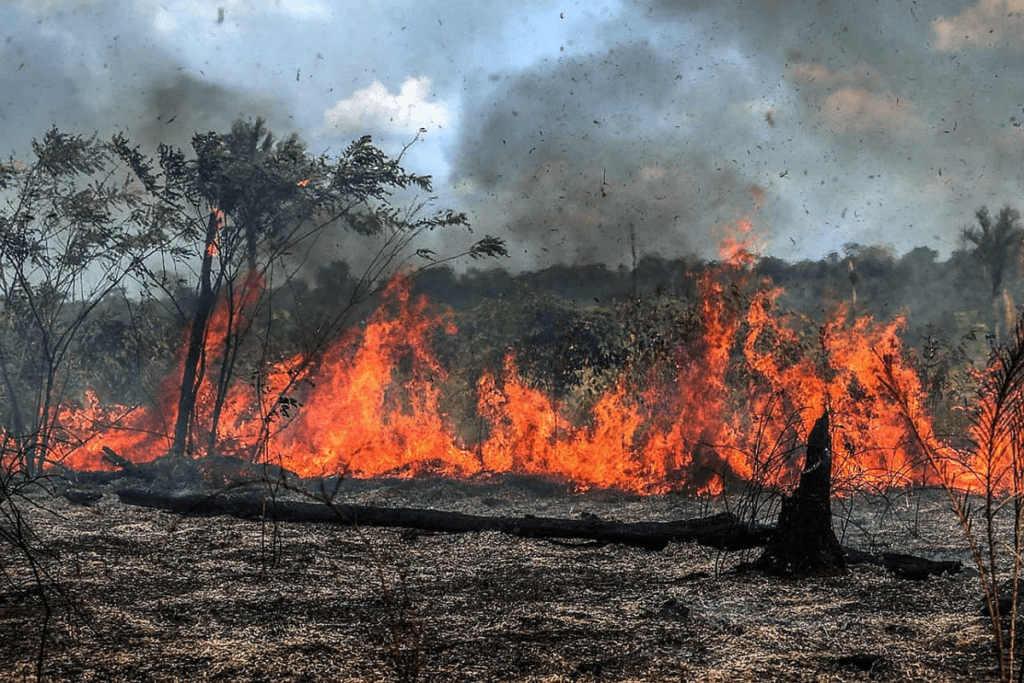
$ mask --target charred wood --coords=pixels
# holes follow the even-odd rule
[[[383,526],[451,533],[497,531],[520,537],[559,539],[583,539],[634,546],[650,550],[662,550],[671,542],[692,542],[725,550],[737,550],[763,546],[774,529],[770,526],[745,524],[731,513],[722,513],[704,518],[664,522],[627,522],[608,521],[593,517],[573,519],[528,516],[518,517],[498,517],[478,516],[455,512],[413,508],[399,508],[269,499],[257,493],[244,492],[212,496],[193,493],[176,493],[140,488],[123,488],[116,493],[124,503],[165,510],[185,515],[204,516],[228,515],[243,518],[266,518],[284,522],[331,523],[366,527]]]
[[[761,556],[754,564],[755,568],[764,572],[786,576],[829,576],[843,573],[846,569],[846,558],[832,526],[831,502],[831,473],[832,465],[828,410],[815,422],[808,438],[804,466],[797,489],[792,495],[783,500],[776,531]]]
[[[118,469],[110,471],[80,471],[64,467],[61,463],[54,463],[54,471],[67,485],[61,487],[61,493],[75,502],[69,495],[74,496],[79,494],[74,493],[74,487],[81,489],[93,486],[103,486],[123,478],[128,477],[145,481],[151,481],[152,477],[147,474],[143,468],[122,457],[111,448],[104,446],[101,459]]]
[[[584,539],[602,543],[616,543],[652,550],[663,550],[670,542],[693,542],[706,546],[733,551],[765,546],[776,531],[775,526],[743,523],[732,513],[720,513],[709,517],[677,521],[628,523],[602,520],[596,517],[577,519],[534,517],[492,517],[437,510],[334,504],[293,500],[271,499],[250,491],[211,495],[130,487],[117,490],[122,503],[167,511],[188,516],[232,516],[245,519],[271,519],[284,522],[337,524],[370,527],[394,527],[433,533],[460,533],[497,531],[520,537],[552,539]],[[959,572],[963,567],[958,561],[936,561],[911,555],[886,552],[878,554],[840,546],[848,565],[869,564],[880,566],[903,578],[921,580],[933,575]],[[683,579],[710,578],[695,574]]]
[[[887,552],[876,554],[849,548],[843,546],[843,551],[847,564],[851,565],[862,564],[870,564],[883,567],[892,572],[900,578],[919,581],[924,580],[934,575],[959,573],[963,567],[960,561],[938,561],[901,553]]]
[[[133,477],[148,478],[142,468],[121,456],[108,446],[102,446],[103,453],[102,460],[118,468],[124,475]]]

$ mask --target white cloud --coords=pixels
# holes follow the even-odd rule
[[[822,101],[821,109],[822,115],[834,128],[848,132],[858,132],[870,130],[887,130],[893,132],[911,133],[922,127],[912,110],[911,103],[889,92],[875,93],[862,88],[844,87],[833,92]]]
[[[391,94],[381,82],[375,81],[365,88],[355,91],[351,97],[340,101],[324,113],[325,128],[346,131],[357,129],[370,130],[374,129],[405,134],[414,134],[421,128],[432,130],[446,127],[452,117],[445,103],[427,101],[431,80],[426,77],[408,77],[402,84],[399,94]]]
[[[153,25],[157,32],[166,36],[170,36],[178,30],[180,23],[174,14],[163,7],[155,9],[153,20]]]
[[[988,47],[1006,41],[1013,43],[1018,47],[1024,47],[1024,0],[980,0],[976,6],[966,8],[952,18],[938,17],[933,21],[933,29],[937,37],[936,48],[942,50]]]

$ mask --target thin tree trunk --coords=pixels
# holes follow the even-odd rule
[[[54,372],[54,361],[47,352],[47,374],[38,421],[37,433],[33,435],[33,446],[31,455],[34,462],[30,469],[33,475],[43,473],[46,458],[50,445],[55,421],[55,417],[52,412],[53,408],[53,397],[55,381]]]
[[[190,334],[189,345],[184,365],[173,440],[171,450],[172,455],[184,455],[187,446],[190,427],[195,413],[196,401],[201,380],[208,321],[216,303],[216,298],[212,283],[213,259],[217,252],[217,236],[220,226],[220,218],[216,210],[211,210],[206,234],[204,255],[201,267],[199,295]]]
[[[224,339],[223,352],[218,375],[216,395],[210,421],[207,450],[208,455],[216,455],[219,421],[222,414],[227,392],[233,377],[233,371],[238,351],[238,340],[235,333],[236,319],[236,312],[231,283],[228,281],[228,309],[227,332]]]
[[[14,383],[11,377],[10,367],[5,353],[0,349],[0,373],[2,376],[7,395],[10,412],[15,439],[18,444],[24,444],[27,431],[21,408],[20,392],[16,390]]]

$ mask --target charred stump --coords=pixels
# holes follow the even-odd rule
[[[827,409],[814,425],[808,438],[804,466],[796,492],[783,500],[775,533],[754,565],[756,569],[777,575],[792,576],[833,576],[846,571],[845,555],[832,527],[831,502],[831,442]]]

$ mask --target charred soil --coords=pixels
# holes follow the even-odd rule
[[[49,497],[25,511],[39,536],[39,556],[62,591],[44,661],[46,681],[362,681],[815,680],[959,681],[994,678],[996,670],[976,575],[971,571],[914,582],[865,564],[836,577],[788,580],[733,569],[759,551],[729,553],[687,544],[673,544],[659,553],[621,546],[522,539],[493,532],[453,535],[386,529],[355,529],[329,524],[274,524],[223,517],[193,518],[121,504],[108,486],[91,506]],[[640,497],[604,491],[577,493],[544,481],[509,477],[484,484],[442,480],[345,482],[340,492],[345,502],[444,509],[479,514],[528,514],[640,521],[682,520],[721,511],[736,500],[705,501],[675,496]],[[834,502],[835,528],[843,544],[874,551],[892,550],[970,563],[962,536],[939,491],[924,490]],[[0,680],[20,681],[33,678],[42,609],[37,595],[17,578],[0,586]]]

